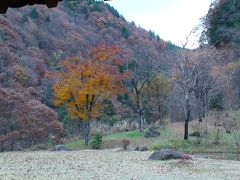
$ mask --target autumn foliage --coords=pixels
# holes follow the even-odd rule
[[[103,109],[103,101],[121,93],[125,92],[122,82],[124,76],[118,72],[118,67],[115,65],[123,62],[118,58],[120,50],[116,47],[110,46],[100,46],[91,50],[90,54],[87,58],[75,57],[65,59],[61,64],[62,66],[62,71],[56,74],[57,80],[54,86],[54,90],[55,98],[54,103],[56,106],[65,105],[71,117],[85,122],[87,127],[85,128],[88,132],[86,132],[86,138],[88,138],[89,134],[89,122],[96,119],[98,117],[100,117]],[[88,139],[84,139],[86,143],[88,143]]]
[[[9,89],[0,88],[0,147],[0,151],[9,150],[15,150],[21,148],[25,148],[41,143],[51,140],[54,141],[58,141],[55,143],[59,143],[63,130],[62,124],[57,120],[57,116],[55,112],[43,104],[39,101],[30,99],[25,97],[19,93]]]

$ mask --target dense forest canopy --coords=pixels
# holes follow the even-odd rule
[[[205,34],[210,45],[215,45],[213,46],[220,47],[225,46],[231,44],[239,44],[240,21],[240,13],[239,15],[240,7],[240,2],[237,0],[218,0],[213,2],[211,6],[204,23],[206,30]]]

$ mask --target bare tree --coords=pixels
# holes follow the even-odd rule
[[[196,70],[197,66],[196,64],[191,57],[191,53],[189,49],[184,49],[179,52],[179,55],[173,68],[173,81],[174,81],[177,88],[179,90],[183,97],[184,101],[185,123],[184,134],[184,140],[188,139],[188,126],[190,119],[192,104],[191,106],[191,101],[193,97],[194,88],[196,84],[197,78]]]
[[[199,122],[202,122],[202,120],[206,115],[206,113],[208,109],[208,101],[210,92],[215,85],[220,76],[220,69],[221,69],[218,65],[219,57],[220,57],[215,48],[209,47],[196,50],[192,53],[192,57],[196,65],[195,71],[196,78],[196,82],[194,88],[194,95],[195,95],[198,114],[198,118]]]
[[[133,66],[132,71],[131,86],[133,94],[133,99],[138,117],[139,130],[142,131],[144,130],[144,111],[147,99],[148,99],[147,91],[145,91],[145,87],[147,87],[154,77],[159,71],[159,67],[156,62],[156,57],[150,52],[143,49],[139,48],[137,53],[134,55],[135,59],[133,59]]]

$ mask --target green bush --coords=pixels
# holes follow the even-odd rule
[[[98,134],[95,134],[93,141],[91,143],[93,149],[100,149],[102,142],[102,135],[100,133],[96,133]]]

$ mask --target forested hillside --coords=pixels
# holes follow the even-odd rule
[[[148,127],[160,127],[165,128],[166,124],[174,122],[184,122],[184,140],[188,140],[190,126],[197,136],[197,143],[201,144],[206,139],[205,145],[209,145],[208,136],[214,137],[214,144],[220,144],[220,134],[233,132],[237,148],[239,148],[239,141],[240,121],[234,115],[240,104],[239,59],[239,2],[235,0],[219,0],[214,2],[203,21],[204,30],[200,39],[200,47],[195,49],[187,49],[188,38],[181,48],[165,41],[152,31],[147,31],[131,22],[126,21],[122,15],[108,4],[102,1],[88,0],[62,1],[57,8],[49,9],[43,6],[24,7],[20,9],[9,9],[6,15],[0,15],[0,151],[21,149],[30,147],[39,143],[60,144],[65,138],[84,137],[85,143],[89,145],[91,134],[96,132],[107,133],[122,131],[138,130],[142,133]],[[101,135],[97,134],[96,138],[101,140]],[[208,126],[213,127],[211,133]],[[124,143],[130,143],[126,139]]]
[[[9,9],[6,15],[0,15],[0,86],[1,84],[0,97],[1,110],[0,119],[1,127],[0,131],[1,145],[2,149],[12,149],[16,148],[15,140],[19,142],[21,146],[25,147],[45,141],[49,134],[55,135],[59,136],[62,126],[57,120],[64,122],[65,135],[76,131],[76,121],[70,121],[66,111],[64,107],[56,108],[53,104],[52,79],[45,76],[47,72],[54,72],[60,70],[60,62],[67,57],[76,56],[84,56],[88,54],[93,47],[103,44],[114,46],[116,45],[124,51],[124,58],[127,63],[118,67],[123,70],[128,66],[134,68],[138,63],[143,65],[144,59],[157,61],[161,64],[167,66],[168,64],[165,58],[171,55],[170,51],[174,50],[175,46],[170,43],[166,42],[153,32],[149,32],[135,25],[134,22],[128,22],[111,6],[102,2],[98,2],[85,0],[63,1],[57,8],[49,10],[43,6],[26,7],[19,9]],[[133,110],[115,99],[114,104],[121,116]],[[27,124],[22,119],[26,115],[25,120],[33,121],[33,130],[27,128]],[[110,100],[108,103],[111,111],[115,111]],[[57,122],[55,129],[50,128],[53,122]],[[56,115],[54,111],[58,112],[58,120]],[[26,129],[30,132],[23,133]],[[46,136],[41,132],[46,131]],[[128,98],[128,94],[122,97]],[[44,123],[48,124],[46,129]],[[27,105],[34,103],[34,105]]]

